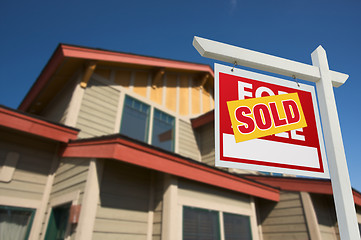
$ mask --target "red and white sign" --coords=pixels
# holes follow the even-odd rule
[[[215,126],[216,166],[234,168],[290,174],[324,178],[329,178],[329,175],[322,134],[314,87],[309,85],[300,84],[290,81],[247,71],[239,69],[233,69],[227,66],[215,64]],[[277,95],[297,93],[302,106],[303,112],[307,123],[307,127],[249,140],[236,143],[229,113],[228,111],[227,102],[231,101]]]

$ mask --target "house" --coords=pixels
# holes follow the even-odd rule
[[[338,239],[338,233],[329,181],[268,176],[241,170],[214,168],[213,91],[213,70],[206,65],[76,46],[60,44],[16,111],[0,105],[0,212],[2,221],[0,225],[0,239],[218,239],[231,239],[237,236],[250,239]],[[361,222],[361,194],[354,190],[355,200],[359,222]]]

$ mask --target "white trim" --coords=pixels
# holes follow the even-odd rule
[[[36,200],[13,197],[5,196],[0,196],[0,205],[15,207],[26,208],[30,208],[38,210],[38,209],[41,205],[41,201],[40,200]]]
[[[78,117],[82,101],[84,95],[85,89],[80,86],[80,83],[82,78],[82,74],[80,73],[79,73],[77,78],[76,85],[74,90],[68,107],[68,111],[64,124],[68,126],[75,127],[77,122]]]
[[[154,106],[153,108],[150,104],[150,108],[149,121],[148,120],[149,125],[147,130],[148,132],[147,131],[148,137],[148,142],[146,143],[151,144],[152,144],[152,138],[153,130],[153,126],[154,118],[153,120],[154,114]]]
[[[119,133],[120,131],[122,116],[123,109],[124,105],[125,95],[123,91],[120,91],[119,93],[119,97],[117,111],[116,119],[115,120],[114,133]]]
[[[100,193],[100,185],[101,177],[103,170],[103,162],[93,158],[90,161],[88,176],[86,182],[82,204],[82,207],[79,218],[79,222],[77,228],[75,239],[80,240],[85,240],[92,239],[93,230],[95,222],[97,207],[99,199]]]
[[[48,205],[53,183],[56,170],[59,162],[59,158],[57,154],[58,152],[59,147],[57,147],[54,153],[52,162],[46,184],[43,192],[43,196],[41,202],[41,204],[35,215],[33,223],[33,226],[29,236],[29,239],[35,239],[39,238],[41,232],[46,230],[42,229],[44,217],[48,208]]]
[[[129,85],[129,90],[133,92],[134,87],[135,77],[136,72],[133,70],[132,72],[131,70],[131,75]]]
[[[152,75],[149,71],[148,74],[147,86],[146,91],[146,98],[149,99],[150,99],[151,95],[151,91],[152,87],[151,88],[152,82]]]
[[[179,74],[177,74],[176,85],[176,114],[179,115],[180,107],[180,78]]]
[[[204,88],[200,87],[199,89],[200,101],[199,99],[200,108],[200,112],[198,113],[203,114],[203,96],[202,92],[203,90],[202,89]]]
[[[163,83],[162,94],[163,95],[162,98],[162,106],[166,107],[164,106],[166,106],[167,91],[166,93],[167,87],[167,75],[166,72],[163,76],[162,83]]]
[[[175,153],[179,153],[179,138],[178,138],[180,130],[179,127],[179,118],[175,118],[175,129],[174,144],[174,151]]]
[[[152,240],[153,234],[154,208],[154,194],[155,189],[154,178],[154,173],[152,170],[150,178],[152,178],[151,179],[149,187],[149,194],[148,213],[148,219],[147,236],[147,240]]]
[[[251,200],[250,205],[251,203],[252,214],[250,216],[250,222],[252,234],[252,239],[255,240],[260,240],[258,228],[257,223],[257,214],[256,210],[255,201],[253,196],[250,196]]]
[[[225,240],[224,229],[224,216],[222,211],[220,211],[218,212],[219,216],[219,220],[220,234],[221,240]]]
[[[303,210],[304,210],[306,223],[310,237],[313,240],[321,240],[322,238],[318,222],[317,217],[311,197],[309,193],[307,192],[300,192],[301,202],[302,200]]]
[[[192,79],[189,75],[188,80],[188,102],[189,100],[188,105],[188,116],[192,116],[193,115],[192,110]]]
[[[162,231],[161,236],[162,234],[161,240],[173,240],[175,236],[179,236],[180,229],[177,223],[178,219],[177,212],[177,195],[178,183],[176,178],[170,175],[166,174],[164,178],[164,190],[163,201],[162,224]]]
[[[45,239],[46,234],[50,217],[52,210],[53,207],[55,207],[68,203],[72,203],[70,204],[75,205],[78,203],[80,192],[81,191],[77,190],[54,198],[50,200],[45,220],[44,229],[43,228],[41,239]],[[67,224],[65,236],[65,240],[70,240],[71,236],[71,225],[69,221]]]

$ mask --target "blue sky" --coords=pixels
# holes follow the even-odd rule
[[[359,97],[361,89],[361,0],[302,0],[254,0],[162,1],[81,1],[19,1],[1,0],[0,5],[0,103],[16,109],[25,95],[38,76],[59,43],[65,43],[167,58],[208,64],[213,66],[214,61],[201,57],[192,45],[193,36],[199,36],[305,63],[311,64],[311,52],[321,44],[328,54],[329,65],[332,70],[350,74],[349,78],[344,85],[334,90],[336,99],[352,186],[361,192],[361,153],[360,128],[361,110]]]

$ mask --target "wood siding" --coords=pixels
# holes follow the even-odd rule
[[[154,201],[153,205],[154,209],[153,222],[153,235],[152,240],[161,240],[162,226],[162,222],[163,204],[164,184],[164,177],[162,173],[156,173],[158,174],[153,174],[155,175],[154,182]]]
[[[64,124],[68,113],[69,107],[70,102],[72,97],[77,83],[75,78],[73,78],[57,95],[51,102],[43,111],[40,115],[51,121],[58,122]]]
[[[200,152],[202,160],[202,162],[212,166],[215,166],[215,147],[214,126],[214,122],[212,122],[200,127],[195,130],[198,134],[197,133],[198,139],[197,137],[198,144],[200,147]]]
[[[41,200],[53,158],[55,153],[56,145],[53,143],[49,143],[44,141],[39,138],[33,138],[29,139],[29,135],[25,137],[14,132],[1,131],[0,138],[0,167],[2,167],[8,153],[11,152],[19,153],[19,157],[14,174],[10,182],[0,182],[0,191],[2,196],[13,197],[23,199]]]
[[[85,91],[83,99],[81,105],[76,127],[80,129],[79,138],[86,138],[105,135],[113,134],[118,107],[119,95],[119,91],[118,91],[103,83],[101,83],[92,78],[89,83]]]
[[[199,160],[200,153],[199,150],[196,139],[195,134],[190,123],[182,120],[179,120],[179,134],[178,138],[179,144],[179,154],[183,156],[191,158],[195,160]]]
[[[313,194],[311,194],[312,201],[313,203],[317,218],[322,239],[327,240],[336,240],[340,239],[336,217],[335,207],[334,206],[332,196]]]
[[[93,239],[146,239],[148,224],[148,217],[150,182],[150,171],[145,169],[109,160],[104,163],[104,169],[100,192],[100,200],[97,211],[93,235]]]
[[[280,195],[280,200],[278,203],[274,203],[263,200],[259,200],[257,203],[257,209],[259,212],[260,219],[260,223],[262,227],[263,237],[264,240],[294,239],[304,240],[309,238],[310,240],[309,236],[306,222],[301,199],[299,192],[288,192],[282,191]]]

